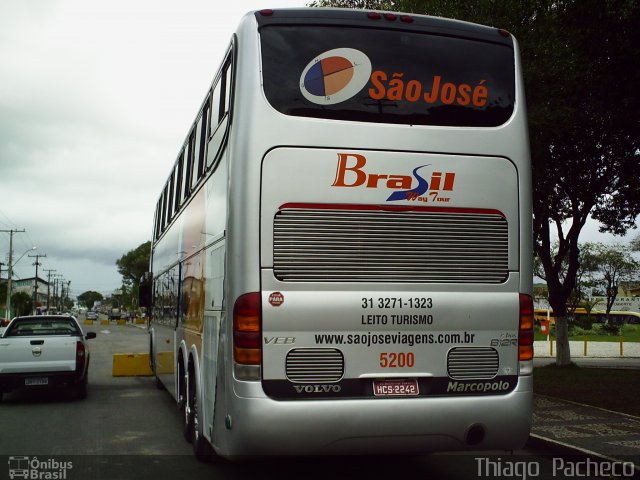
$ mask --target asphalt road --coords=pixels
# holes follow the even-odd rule
[[[417,479],[522,478],[570,478],[557,471],[560,457],[570,461],[586,461],[581,457],[562,457],[563,452],[532,442],[523,450],[511,455],[505,452],[481,453],[401,457],[318,457],[287,459],[260,459],[239,463],[220,462],[209,464],[198,462],[192,455],[190,445],[182,439],[181,417],[173,401],[167,393],[156,388],[151,377],[112,377],[112,353],[145,352],[147,344],[146,331],[132,326],[85,326],[85,331],[96,331],[98,337],[90,342],[91,354],[89,392],[87,400],[76,400],[62,390],[42,390],[18,391],[7,394],[0,406],[0,479],[8,477],[27,462],[41,475],[29,478],[165,480],[175,478],[203,479],[294,478],[369,479],[406,477]]]

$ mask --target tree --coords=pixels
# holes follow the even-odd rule
[[[103,295],[98,292],[92,291],[86,291],[77,297],[78,301],[88,309],[92,309],[96,301],[103,301]]]
[[[602,287],[606,294],[606,313],[609,314],[615,301],[618,291],[618,286],[621,281],[631,280],[636,273],[640,264],[632,256],[630,247],[618,244],[612,245],[607,245],[600,243],[593,244],[594,265],[593,274],[594,283]]]
[[[119,270],[117,271],[123,276],[123,283],[137,287],[140,279],[143,274],[149,270],[149,263],[151,248],[151,242],[147,241],[136,248],[128,252],[115,262]]]
[[[15,316],[28,315],[32,312],[33,306],[33,301],[31,296],[25,292],[17,292],[11,295],[11,301],[12,311]]]
[[[579,256],[578,261],[579,267],[576,271],[574,288],[568,297],[566,303],[568,312],[573,312],[578,306],[583,304],[590,291],[595,285],[591,275],[597,267],[598,261],[594,254],[594,245],[587,243],[580,246]],[[538,256],[534,256],[534,275],[545,280],[546,280],[546,272]],[[566,277],[568,270],[568,261],[561,263],[559,274],[563,281]],[[553,255],[557,255],[559,247],[557,242],[553,248]],[[548,284],[547,287],[547,301],[548,299]]]
[[[7,282],[3,280],[0,280],[0,304],[3,305],[3,309],[7,306],[5,304],[6,300],[7,286]]]
[[[601,230],[621,234],[634,225],[640,210],[640,177],[636,171],[640,155],[640,98],[635,89],[640,82],[640,46],[636,28],[640,21],[640,4],[634,0],[465,0],[393,0],[388,3],[394,10],[454,18],[509,29],[519,41],[522,56],[529,117],[534,189],[533,208],[534,250],[541,263],[548,286],[550,304],[554,311],[557,335],[556,365],[570,364],[567,317],[567,303],[576,286],[580,254],[579,235],[588,218],[592,217],[601,223]],[[318,0],[318,6],[351,6],[357,3],[352,1]]]

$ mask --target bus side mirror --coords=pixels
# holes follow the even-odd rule
[[[147,312],[151,312],[152,298],[152,276],[151,272],[145,272],[142,276],[140,280],[139,289],[139,306],[146,308]]]

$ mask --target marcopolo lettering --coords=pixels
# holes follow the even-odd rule
[[[454,381],[449,381],[447,388],[447,393],[479,393],[502,392],[507,391],[510,387],[509,383],[505,381],[485,382],[474,382],[466,383]]]
[[[341,391],[341,386],[336,384],[316,384],[314,385],[294,385],[294,389],[295,389],[297,393],[337,393]]]

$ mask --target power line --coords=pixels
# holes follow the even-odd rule
[[[15,225],[15,221],[14,223],[2,210],[0,210],[0,214],[5,217],[8,221],[10,225]]]

